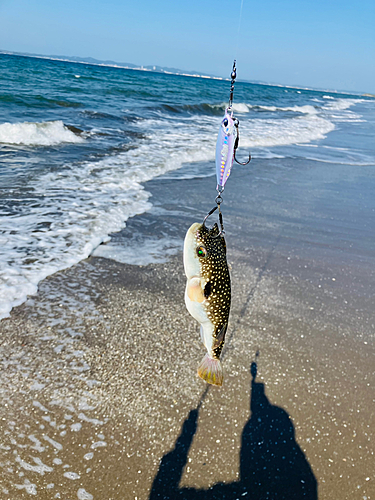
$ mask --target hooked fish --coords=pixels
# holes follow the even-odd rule
[[[206,227],[204,223],[194,223],[187,232],[184,244],[184,266],[187,279],[185,294],[185,301],[188,311],[200,324],[201,339],[207,350],[206,354],[198,367],[198,376],[210,384],[221,386],[223,382],[223,371],[220,361],[220,357],[224,344],[230,310],[231,294],[230,276],[226,258],[226,245],[224,237],[220,233],[217,223],[210,229]]]

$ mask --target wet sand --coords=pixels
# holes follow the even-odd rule
[[[204,354],[195,321],[187,314],[183,299],[185,283],[181,253],[160,264],[136,266],[93,257],[42,282],[38,293],[0,323],[1,361],[0,498],[125,499],[172,498],[265,498],[375,499],[374,446],[375,433],[374,284],[375,175],[373,170],[303,161],[254,160],[251,168],[237,168],[228,183],[223,209],[233,290],[231,317],[223,359],[225,379],[223,389],[208,387],[195,376],[197,364]],[[161,178],[144,185],[152,194],[153,211],[130,220],[121,237],[130,237],[140,229],[182,239],[189,225],[199,219],[212,207],[214,179],[168,180]]]

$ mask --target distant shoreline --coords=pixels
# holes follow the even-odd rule
[[[164,68],[157,66],[139,66],[128,63],[118,63],[114,61],[104,61],[96,60],[93,58],[87,58],[60,56],[50,56],[35,54],[24,53],[0,50],[0,54],[7,55],[43,59],[66,62],[91,65],[95,66],[110,67],[139,71],[152,72],[171,75],[184,76],[217,80],[225,80],[230,81],[230,79],[217,76],[185,71],[172,68]]]
[[[3,50],[0,50],[0,55],[7,55],[21,57],[25,57],[57,61],[91,65],[93,66],[108,67],[152,73],[208,79],[223,81],[230,81],[230,78],[220,77],[219,76],[203,74],[198,72],[190,72],[173,68],[165,68],[153,65],[145,66],[138,66],[131,63],[118,63],[114,61],[101,61],[89,57],[85,58],[77,57],[60,56],[33,54]],[[283,84],[279,83],[272,83],[260,81],[238,79],[237,81],[241,83],[248,83],[256,85],[275,87],[283,87],[290,89],[310,91],[327,92],[348,95],[359,96],[371,98],[375,98],[375,95],[370,93],[341,90],[336,90],[320,88],[314,88]]]

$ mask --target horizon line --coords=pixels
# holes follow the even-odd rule
[[[147,72],[195,78],[209,79],[223,81],[230,81],[230,78],[223,77],[201,73],[195,73],[191,72],[183,73],[187,70],[178,70],[180,73],[169,71],[160,66],[161,70],[154,69],[150,69],[146,67],[134,65],[131,63],[118,63],[113,61],[114,64],[110,64],[99,60],[90,56],[85,56],[99,62],[94,62],[84,61],[85,57],[77,56],[69,56],[82,59],[82,61],[71,59],[67,56],[58,56],[18,52],[0,49],[0,54],[21,57],[25,57],[58,61],[67,62],[75,64],[86,64],[96,66]],[[375,98],[375,95],[370,93],[364,92],[343,90],[320,88],[307,87],[295,85],[290,85],[278,83],[265,82],[258,80],[251,80],[237,79],[238,82],[265,86],[280,87],[299,90],[326,92],[350,95],[362,96]],[[125,64],[132,64],[132,67]],[[156,65],[148,65],[152,66],[156,68]]]

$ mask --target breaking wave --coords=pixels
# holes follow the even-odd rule
[[[25,179],[21,189],[8,189],[4,204],[10,208],[0,216],[0,318],[9,315],[10,310],[37,292],[38,283],[47,276],[71,266],[92,254],[96,249],[96,254],[129,262],[129,251],[112,245],[97,249],[102,242],[109,242],[111,233],[121,231],[127,219],[150,209],[149,193],[143,187],[144,182],[166,173],[172,178],[195,178],[214,174],[214,157],[218,126],[228,102],[180,104],[183,100],[166,104],[161,98],[151,105],[149,100],[137,101],[138,107],[110,98],[111,107],[106,102],[100,107],[95,99],[84,109],[68,108],[63,120],[45,121],[45,116],[40,115],[40,122],[0,123],[0,144],[20,145],[8,154],[9,172],[14,161],[19,161],[25,171],[18,174],[18,179]],[[281,146],[306,145],[325,138],[340,121],[353,121],[359,117],[349,109],[358,99],[328,99],[318,105],[313,96],[287,102],[284,98],[267,102],[266,97],[258,103],[235,102],[232,109],[241,121],[240,155],[249,148],[253,157],[280,158],[285,152],[275,149]],[[136,262],[160,261],[161,257],[154,242],[145,242],[143,253],[138,251]],[[47,147],[65,144],[78,144],[84,142],[87,148],[65,148],[53,159]],[[46,162],[32,173],[27,161],[38,161],[37,156]],[[63,122],[71,122],[78,124],[85,123],[86,133]],[[36,155],[33,150],[22,146],[45,147]],[[175,241],[168,251],[174,253],[180,242]],[[20,160],[19,150],[26,156]]]
[[[57,120],[38,123],[33,122],[7,123],[0,124],[0,143],[13,144],[32,146],[52,146],[64,143],[80,143],[84,141],[82,137],[73,131],[61,121]]]

